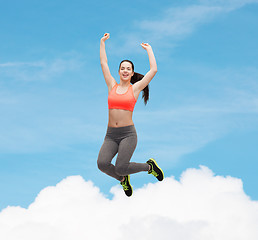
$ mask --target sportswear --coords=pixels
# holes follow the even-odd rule
[[[134,108],[135,105],[137,101],[134,96],[132,87],[131,83],[127,90],[124,94],[118,94],[116,91],[118,86],[117,82],[115,85],[109,93],[108,98],[108,109],[121,109],[131,111],[133,112]]]
[[[128,125],[130,126],[118,127],[108,127],[106,135],[102,146],[100,150],[97,162],[98,167],[101,171],[114,178],[120,181],[122,180],[124,176],[136,173],[143,171],[148,171],[150,166],[146,163],[141,163],[131,162],[131,158],[136,147],[137,143],[137,135],[136,130],[134,125]],[[117,153],[117,156],[115,164],[112,163],[113,158]]]
[[[153,175],[160,181],[162,181],[164,178],[164,174],[162,170],[158,165],[154,159],[152,158],[150,158],[147,162],[147,164],[149,164],[151,168],[150,169],[148,172],[148,174],[152,174]]]
[[[120,183],[122,186],[126,195],[129,197],[132,195],[133,191],[133,189],[130,183],[130,175],[128,175],[123,178],[125,178],[123,182]]]

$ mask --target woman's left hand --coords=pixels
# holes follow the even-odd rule
[[[141,43],[141,46],[146,50],[151,49],[151,46],[147,43]]]

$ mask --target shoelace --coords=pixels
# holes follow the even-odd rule
[[[159,174],[153,170],[153,166],[151,163],[152,169],[150,172],[150,173],[156,177],[160,175]]]
[[[159,174],[153,170],[151,173],[152,174],[153,174],[156,178]]]
[[[129,190],[129,187],[127,186],[123,186],[123,188],[125,191]]]
[[[122,186],[124,190],[129,190],[129,186],[126,185],[126,183],[123,183]]]

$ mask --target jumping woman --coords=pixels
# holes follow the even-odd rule
[[[133,190],[130,181],[130,175],[138,172],[145,171],[155,176],[159,181],[163,181],[164,175],[162,169],[157,164],[155,160],[151,158],[145,163],[141,163],[129,162],[137,145],[137,135],[134,124],[132,120],[133,111],[139,95],[142,90],[143,92],[143,97],[146,105],[149,95],[149,90],[148,85],[157,72],[157,64],[151,46],[147,43],[141,43],[142,48],[146,50],[148,54],[150,65],[150,69],[145,76],[134,72],[134,66],[132,62],[128,60],[123,60],[120,64],[119,69],[120,83],[117,84],[116,80],[112,77],[108,65],[105,47],[105,41],[109,39],[110,35],[105,33],[100,42],[100,59],[102,71],[108,88],[108,99],[109,117],[106,135],[98,156],[97,164],[99,169],[103,172],[119,181],[128,197],[132,195]],[[111,162],[112,160],[117,153],[117,158],[114,166]]]

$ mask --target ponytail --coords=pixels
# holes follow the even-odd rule
[[[149,86],[147,85],[142,91],[142,97],[144,100],[145,105],[146,105],[148,100],[149,100]],[[133,84],[136,83],[136,82],[141,80],[144,76],[144,75],[134,72],[134,75],[132,77],[130,82]]]
[[[149,100],[149,85],[147,85],[142,91],[142,97],[144,100],[145,105],[146,105],[148,100]],[[141,80],[141,79],[145,76],[139,73],[134,72],[134,74],[131,79],[130,82],[133,84]],[[133,72],[134,70],[134,64],[129,60],[124,60],[120,63],[119,68],[120,70],[120,67],[123,62],[127,62],[131,63]]]

